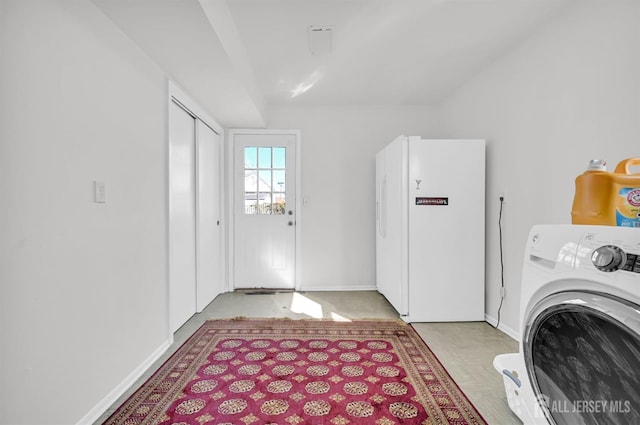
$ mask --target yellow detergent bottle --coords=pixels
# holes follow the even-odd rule
[[[620,162],[612,173],[606,170],[605,161],[601,160],[591,160],[589,166],[585,172],[577,177],[575,183],[576,188],[572,211],[572,224],[604,225],[640,228],[640,174],[630,172],[630,167],[640,165],[640,158],[630,158]]]

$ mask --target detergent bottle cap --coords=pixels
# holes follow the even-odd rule
[[[601,159],[591,159],[588,166],[586,171],[606,171],[606,161]]]

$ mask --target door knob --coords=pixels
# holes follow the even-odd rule
[[[294,222],[293,224],[293,221],[289,221],[288,224],[288,226],[293,226]]]
[[[288,215],[293,215],[293,211],[291,210],[289,210],[288,213]]]

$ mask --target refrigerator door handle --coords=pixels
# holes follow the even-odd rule
[[[378,217],[378,227],[380,234],[383,238],[386,238],[386,216],[385,212],[386,208],[387,188],[387,181],[386,176],[384,176],[381,183],[380,187],[380,191],[379,198],[380,199],[378,207],[379,208]]]

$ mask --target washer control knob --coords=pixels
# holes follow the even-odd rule
[[[620,269],[626,262],[626,255],[623,250],[616,246],[612,245],[606,245],[596,249],[593,253],[591,258],[592,262],[597,269],[606,272],[612,272]]]

